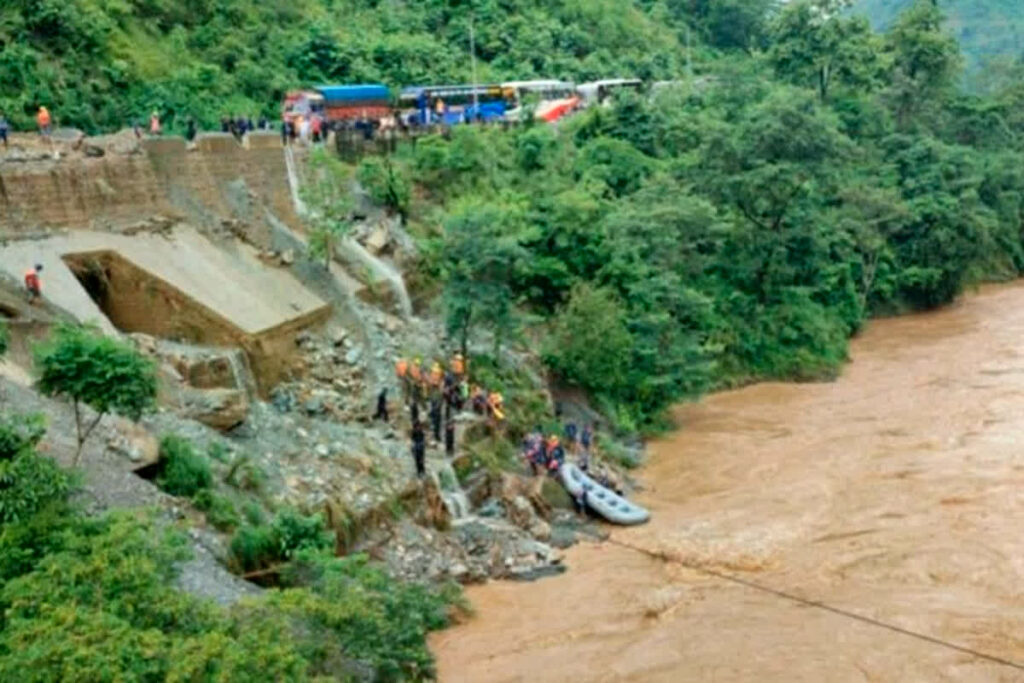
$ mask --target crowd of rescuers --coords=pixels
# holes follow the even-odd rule
[[[443,446],[447,457],[455,458],[456,430],[455,415],[468,407],[478,414],[487,416],[492,429],[502,429],[505,420],[504,401],[500,393],[487,391],[469,382],[466,360],[461,353],[455,352],[446,366],[436,360],[426,363],[419,357],[413,359],[399,358],[395,363],[395,374],[401,389],[403,406],[408,409],[412,425],[410,434],[412,446],[412,453],[418,477],[425,476],[425,456],[428,433],[435,443]],[[387,388],[379,393],[374,418],[388,422],[390,418],[388,407]]]

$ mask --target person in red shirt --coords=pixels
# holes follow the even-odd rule
[[[41,298],[41,283],[40,274],[43,269],[42,264],[36,264],[34,268],[27,271],[24,279],[25,285],[29,298],[30,302],[35,303]]]

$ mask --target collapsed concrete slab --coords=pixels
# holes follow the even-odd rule
[[[0,250],[0,270],[18,279],[35,263],[43,264],[43,296],[82,322],[96,322],[106,333],[139,332],[186,343],[243,348],[249,357],[260,391],[266,391],[289,374],[295,358],[295,332],[327,320],[330,306],[304,288],[288,271],[264,266],[254,248],[239,244],[217,245],[191,227],[178,227],[164,234],[147,233],[132,235],[77,231],[41,239],[12,242]]]

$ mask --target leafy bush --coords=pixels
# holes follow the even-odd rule
[[[404,218],[408,212],[411,191],[409,181],[401,167],[397,166],[390,158],[367,157],[359,164],[356,174],[356,179],[375,203]]]
[[[25,520],[52,503],[63,500],[69,491],[71,484],[69,477],[57,464],[50,459],[38,455],[33,451],[27,450],[9,460],[0,460],[0,525]]]
[[[188,440],[174,435],[164,436],[160,443],[160,457],[162,468],[156,482],[161,489],[172,495],[186,497],[192,497],[202,490],[211,487],[213,479],[209,463],[204,457],[196,453]]]
[[[33,415],[11,414],[9,415],[0,415],[0,462],[12,460],[16,457],[33,450],[45,435],[46,430],[43,416],[37,414]]]
[[[202,489],[194,495],[193,502],[197,509],[204,511],[208,522],[220,531],[232,531],[241,524],[241,519],[231,499],[216,493],[208,489]]]
[[[10,340],[10,335],[8,327],[5,321],[0,320],[0,358],[8,351]]]
[[[269,525],[246,525],[238,529],[231,541],[230,550],[235,566],[243,572],[250,572],[265,568],[291,559],[295,554],[305,550],[324,550],[333,547],[333,536],[325,531],[323,520],[317,515],[306,517],[293,510],[286,509],[280,512]]]

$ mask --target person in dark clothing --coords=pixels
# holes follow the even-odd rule
[[[246,121],[246,125],[247,131],[251,132],[255,130],[255,125],[251,116],[249,116]]]
[[[455,454],[455,437],[456,439],[455,425],[453,420],[449,419],[445,425],[445,450],[446,454],[449,459],[453,458]]]
[[[226,116],[221,116],[221,133],[227,133],[231,132],[232,126],[232,122],[230,118]]]
[[[185,137],[188,142],[193,142],[197,135],[197,128],[194,118],[189,117],[187,121],[186,128]]]
[[[281,133],[282,145],[288,145],[290,137],[289,134],[289,123],[286,121],[282,121],[281,126]]]
[[[430,399],[429,415],[434,439],[437,444],[441,443],[442,411],[441,402],[439,398],[435,396]]]
[[[8,149],[8,138],[10,127],[10,125],[3,111],[0,111],[0,141],[2,141],[5,149]]]
[[[414,424],[419,422],[419,407],[418,403],[414,402],[410,404],[411,415],[411,419]]]
[[[260,116],[258,122],[258,126],[259,130],[268,130],[269,126],[268,119],[264,116]]]
[[[387,401],[387,388],[385,388],[378,394],[376,412],[373,419],[377,420],[381,420],[387,424],[389,421],[389,417]]]
[[[569,422],[565,424],[564,429],[565,442],[570,452],[575,454],[577,447],[577,440],[578,430],[577,425],[573,422]]]
[[[420,479],[425,476],[425,466],[426,436],[423,424],[419,421],[415,421],[411,432],[412,446],[412,453],[415,464],[417,475]]]

